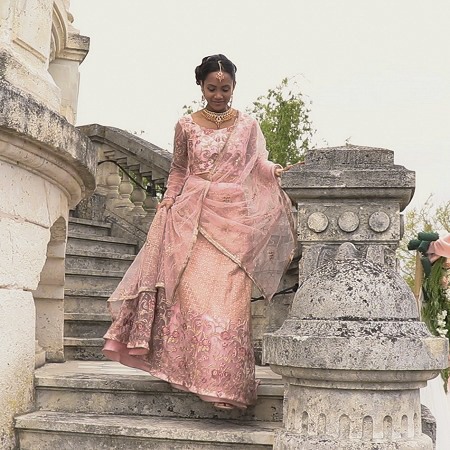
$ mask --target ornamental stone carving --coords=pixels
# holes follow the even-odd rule
[[[382,211],[378,211],[370,215],[369,220],[369,227],[374,231],[378,233],[381,233],[385,231],[389,228],[390,224],[390,219],[389,215]]]
[[[298,238],[302,258],[300,262],[300,282],[316,267],[334,256],[339,245],[347,241],[353,242],[361,257],[371,258],[374,254],[377,262],[382,262],[392,268],[396,267],[395,252],[402,233],[402,219],[400,213],[409,202],[413,195],[415,183],[415,173],[395,164],[392,150],[349,145],[342,147],[315,149],[307,152],[304,164],[294,166],[283,174],[282,186],[298,206]],[[379,251],[374,251],[373,246],[381,247]]]
[[[409,287],[394,271],[365,259],[354,258],[357,252],[353,246],[353,252],[347,247],[337,259],[329,261],[314,271],[303,283],[296,294],[289,317],[279,330],[264,336],[264,359],[276,373],[281,374],[286,382],[284,428],[276,436],[274,450],[285,450],[388,450],[433,449],[432,440],[422,433],[419,389],[441,369],[447,367],[448,341],[432,336],[423,322],[419,321],[415,299]]]
[[[360,222],[359,219],[358,215],[356,213],[349,211],[351,212],[345,212],[338,217],[338,223],[339,227],[342,231],[350,233],[351,232],[355,231],[358,227]]]
[[[328,226],[329,222],[328,217],[324,214],[320,212],[316,212],[311,214],[308,218],[307,223],[308,228],[313,231],[317,233],[321,233],[321,232],[325,231]]]
[[[274,450],[432,450],[432,440],[422,433],[419,389],[447,366],[448,340],[433,337],[419,318],[415,299],[410,289],[394,270],[396,266],[395,253],[402,231],[401,211],[408,205],[414,190],[414,173],[393,163],[393,151],[366,147],[346,146],[334,148],[312,150],[306,153],[305,164],[295,166],[284,174],[281,184],[297,205],[299,250],[302,255],[299,270],[299,285],[289,315],[279,330],[264,335],[263,359],[277,373],[281,374],[285,383],[284,426],[276,435]],[[318,233],[317,221],[310,218],[327,218],[327,226]]]

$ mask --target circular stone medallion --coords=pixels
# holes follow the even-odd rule
[[[351,232],[355,231],[358,227],[360,222],[357,214],[353,212],[345,212],[339,216],[338,220],[338,224],[341,230],[345,232]]]
[[[369,217],[369,225],[372,230],[379,233],[386,231],[389,228],[390,224],[390,220],[389,216],[385,212],[379,211],[374,213]]]
[[[324,214],[320,212],[314,212],[309,216],[307,221],[307,225],[309,229],[318,233],[325,231],[328,226],[329,221],[327,216]]]

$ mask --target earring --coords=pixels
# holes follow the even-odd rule
[[[230,100],[228,104],[229,108],[233,107],[232,106],[233,100],[233,94],[230,98]]]
[[[200,104],[202,108],[205,108],[206,106],[206,100],[203,94],[202,95]]]

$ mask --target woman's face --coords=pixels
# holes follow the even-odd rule
[[[222,72],[222,77],[217,75],[220,73],[218,71],[209,73],[202,84],[202,92],[206,100],[208,109],[215,112],[223,112],[227,110],[229,102],[233,93],[235,83],[233,81],[232,77],[226,72]]]

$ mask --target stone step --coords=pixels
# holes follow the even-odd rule
[[[105,272],[110,271],[119,272],[123,275],[134,259],[136,255],[131,255],[115,253],[107,253],[103,252],[100,256],[95,252],[88,250],[79,250],[72,253],[66,253],[65,266],[67,271],[72,271],[80,269],[101,272]]]
[[[68,337],[64,336],[64,355],[66,360],[98,361],[106,360],[105,356],[102,354],[101,350],[103,347],[104,341],[101,337],[91,338],[86,338]]]
[[[87,250],[96,253],[100,256],[103,253],[120,253],[129,255],[136,254],[137,250],[137,243],[129,239],[109,236],[89,236],[78,233],[69,233],[66,250],[69,254],[81,250]]]
[[[123,277],[123,273],[111,271],[107,271],[103,272],[77,269],[78,270],[66,270],[65,277],[65,289],[95,289],[104,292],[104,291],[111,292],[115,289]]]
[[[92,220],[69,217],[68,225],[69,233],[85,234],[91,236],[109,236],[111,231],[111,224]]]
[[[44,410],[103,414],[136,415],[189,418],[210,418],[270,421],[281,421],[283,410],[283,388],[282,379],[267,367],[256,366],[256,376],[260,381],[257,404],[244,411],[219,411],[210,404],[202,401],[195,395],[172,388],[168,383],[151,376],[143,371],[124,366],[116,362],[108,361],[101,362],[69,361],[63,364],[49,364],[35,372],[36,408]]]
[[[281,427],[280,423],[265,422],[181,419],[141,416],[111,416],[95,414],[79,414],[56,412],[40,411],[17,417],[16,422],[21,450],[71,450],[75,449],[116,450],[193,450],[197,449],[206,450],[220,449],[241,450],[265,450],[272,449],[275,431]]]
[[[112,293],[112,290],[99,291],[94,289],[65,289],[64,296],[64,306],[65,312],[70,313],[95,314],[108,314],[107,300]]]
[[[64,313],[64,336],[75,338],[100,338],[104,335],[111,324],[111,318],[109,314],[76,313]]]

